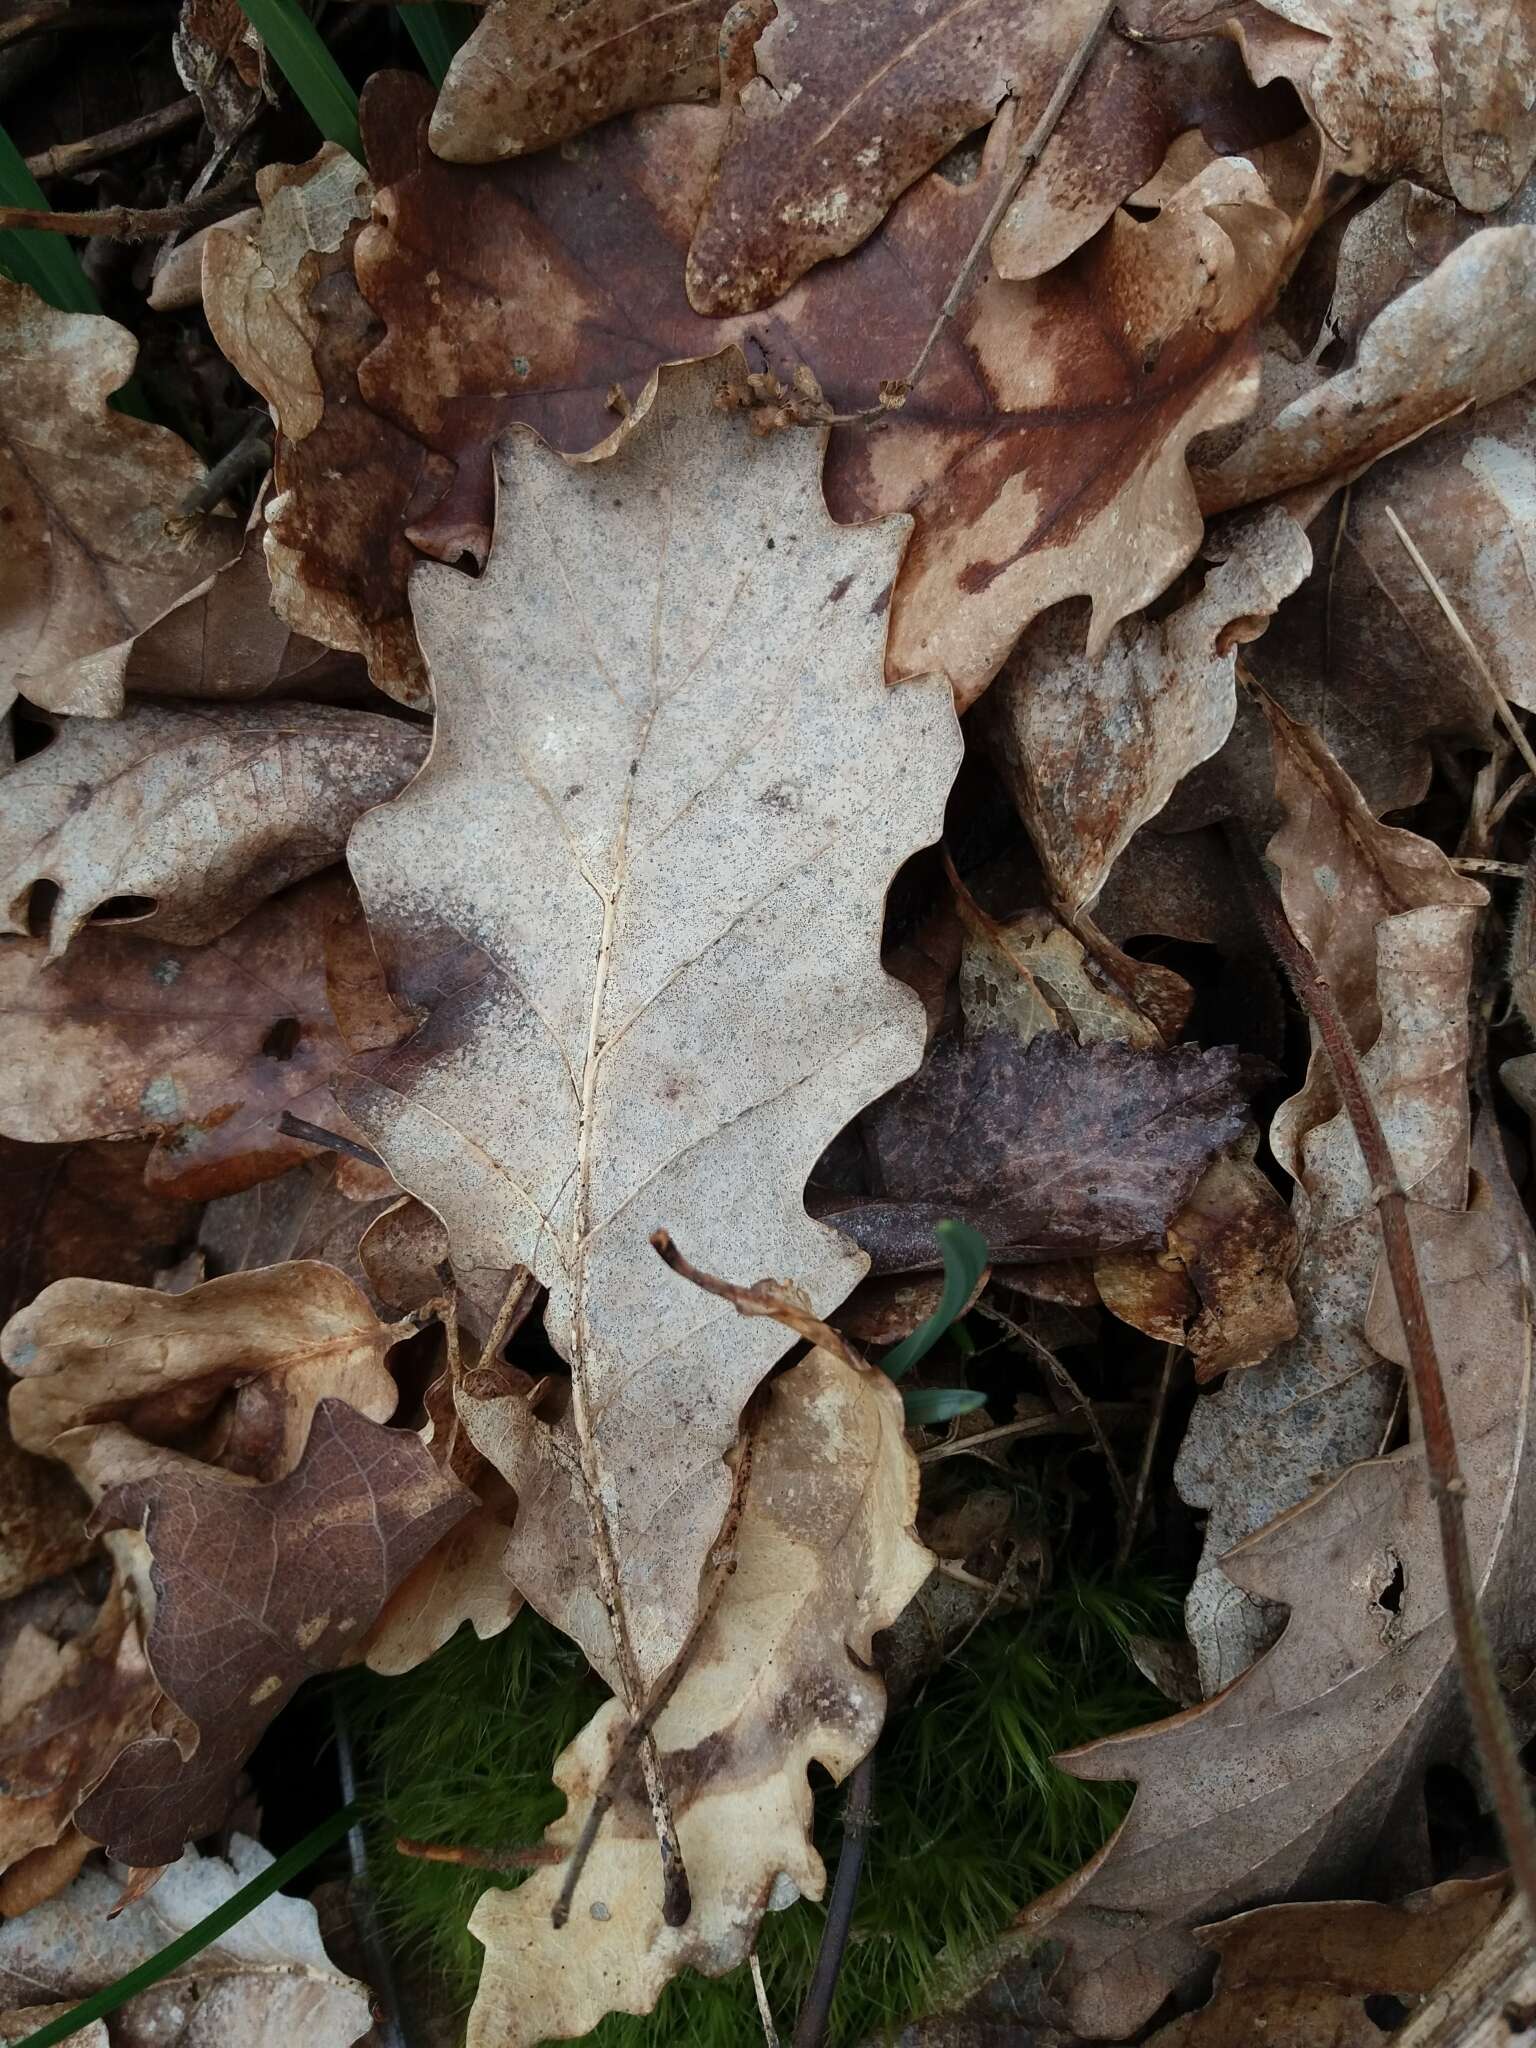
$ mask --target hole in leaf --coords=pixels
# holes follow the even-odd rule
[[[138,921],[153,915],[158,906],[156,899],[141,896],[126,895],[108,898],[92,911],[91,923],[113,924]]]
[[[1366,2016],[1383,2034],[1393,2032],[1409,2017],[1410,2009],[1402,2000],[1390,1994],[1374,1993],[1365,1997],[1362,2005]]]
[[[275,1020],[262,1041],[261,1049],[262,1055],[277,1061],[286,1061],[292,1058],[302,1038],[302,1028],[299,1018],[289,1016]]]
[[[19,763],[44,751],[57,737],[57,725],[52,719],[23,703],[18,703],[15,708],[13,723],[14,761]]]
[[[59,885],[47,879],[39,879],[33,883],[27,899],[25,922],[29,935],[37,940],[48,937],[54,908],[60,893]]]
[[[1405,1573],[1401,1560],[1389,1552],[1393,1567],[1391,1575],[1376,1597],[1375,1604],[1393,1615],[1400,1614],[1405,1585]]]

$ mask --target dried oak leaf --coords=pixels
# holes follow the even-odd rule
[[[124,1862],[140,1866],[173,1860],[187,1840],[211,1832],[227,1815],[236,1773],[260,1735],[302,1681],[347,1660],[395,1588],[473,1504],[473,1496],[441,1472],[414,1432],[383,1428],[340,1399],[328,1397],[317,1404],[302,1458],[287,1476],[256,1486],[186,1463],[169,1464],[110,1490],[95,1511],[97,1529],[143,1529],[153,1560],[155,1612],[148,1639],[149,1661],[162,1688],[198,1733],[189,1755],[169,1735],[149,1735],[130,1746],[75,1815],[79,1828]]]
[[[171,36],[171,53],[178,75],[187,89],[197,95],[210,133],[221,152],[244,132],[261,97],[263,52],[256,30],[236,0],[181,0],[178,20]]]
[[[370,2032],[372,2017],[367,1989],[336,1968],[323,1947],[315,1906],[304,1899],[277,1893],[249,1911],[215,1941],[109,2016],[99,2035],[102,2048],[141,2048],[154,2041],[186,2048],[347,2048]],[[236,1833],[227,1860],[189,1848],[160,1876],[151,1893],[122,1907],[123,1871],[89,1865],[64,1894],[26,1916],[0,1925],[0,2001],[9,2008],[55,2001],[60,2010],[119,1980],[217,1909],[269,1867],[274,1858],[254,1841]],[[72,2033],[70,2043],[88,2044],[90,2036]]]
[[[1219,1957],[1217,1983],[1209,2004],[1158,2029],[1147,2048],[1249,2048],[1257,2040],[1273,2048],[1379,2048],[1383,2030],[1369,2003],[1382,1997],[1413,2009],[1431,1993],[1496,1920],[1508,1890],[1508,1879],[1500,1875],[1469,1880],[1450,1880],[1391,1905],[1355,1900],[1267,1905],[1198,1931],[1198,1940]]]
[[[55,311],[28,288],[0,277],[0,518],[6,542],[0,565],[0,710],[19,693],[53,711],[112,717],[122,708],[125,671],[137,632],[234,555],[239,529],[228,519],[206,520],[185,536],[167,530],[183,498],[201,484],[205,470],[191,448],[172,432],[110,408],[108,398],[132,376],[138,346],[127,330],[103,316]]]
[[[1220,1561],[1223,1553],[1349,1464],[1376,1451],[1395,1406],[1400,1378],[1369,1345],[1362,1328],[1380,1241],[1371,1186],[1325,1052],[1315,1045],[1306,1083],[1276,1114],[1270,1134],[1275,1157],[1295,1181],[1301,1255],[1293,1280],[1299,1332],[1267,1362],[1198,1403],[1175,1470],[1183,1497],[1208,1512],[1204,1552],[1185,1612],[1207,1694],[1233,1679],[1273,1637],[1276,1617],[1240,1594]],[[1287,915],[1332,987],[1356,1045],[1404,1188],[1420,1203],[1456,1212],[1466,1200],[1468,1009],[1473,937],[1486,892],[1455,872],[1437,847],[1411,833],[1380,825],[1314,734],[1266,704],[1273,737],[1276,786],[1286,820],[1270,846]]]
[[[951,0],[936,8],[921,0],[804,0],[765,23],[767,8],[733,9],[721,39],[721,67],[730,121],[693,236],[688,259],[688,296],[698,311],[716,316],[769,306],[818,262],[846,254],[868,238],[898,196],[1010,100],[1020,137],[1032,130],[1100,9],[1095,0],[1061,0],[1023,11],[1008,0]],[[1036,277],[1067,257],[1156,172],[1173,137],[1208,116],[1236,147],[1274,132],[1237,66],[1219,51],[1176,59],[1110,34],[1095,53],[993,249],[1005,277]]]
[[[352,1054],[337,1029],[326,997],[327,935],[356,903],[343,876],[314,878],[251,914],[219,941],[184,949],[111,929],[84,931],[62,960],[49,963],[45,942],[12,940],[0,946],[0,1017],[5,1020],[9,1058],[0,1077],[0,1132],[30,1142],[154,1135],[159,1139],[146,1170],[151,1187],[197,1199],[239,1191],[315,1155],[313,1146],[276,1128],[285,1111],[328,1130],[347,1127],[330,1089],[341,1068],[370,1058]]]
[[[791,1339],[775,1324],[739,1321],[659,1270],[648,1233],[674,1227],[702,1261],[795,1274],[820,1311],[836,1305],[863,1270],[855,1248],[806,1217],[799,1191],[827,1140],[922,1054],[921,1005],[880,969],[877,934],[888,880],[906,855],[936,835],[960,750],[956,718],[942,684],[888,692],[881,673],[881,605],[905,536],[900,523],[838,529],[825,514],[809,437],[758,439],[717,403],[723,367],[709,362],[663,372],[598,460],[564,462],[524,433],[499,453],[503,500],[517,521],[476,582],[430,563],[416,571],[413,605],[440,699],[435,747],[417,782],[355,827],[349,856],[381,948],[408,984],[411,962],[456,937],[466,965],[441,987],[414,1039],[345,1091],[347,1104],[402,1185],[440,1214],[466,1267],[528,1267],[551,1294],[545,1328],[571,1367],[599,1560],[646,1685],[673,1660],[692,1625],[700,1569],[730,1499],[726,1455],[744,1400]]]
[[[431,147],[444,160],[475,163],[534,152],[562,143],[592,125],[631,110],[665,102],[709,99],[719,90],[720,30],[729,0],[589,0],[574,9],[567,0],[492,0],[449,66],[432,118]]]
[[[1280,601],[1298,587],[1311,565],[1312,551],[1300,526],[1283,507],[1270,507],[1208,535],[1202,550],[1212,563],[1198,594],[1158,620],[1139,618],[1118,624],[1097,658],[1084,653],[1080,607],[1061,608],[1036,622],[1009,658],[991,696],[991,718],[1002,772],[1063,914],[1072,916],[1094,904],[1115,862],[1136,831],[1159,812],[1184,774],[1221,748],[1235,719],[1237,648],[1261,634]]]
[[[767,1388],[751,1437],[752,1459],[729,1578],[655,1730],[693,1890],[693,1913],[681,1928],[663,1926],[649,1808],[637,1784],[624,1782],[587,1865],[583,1892],[607,1910],[557,1933],[549,1914],[563,1877],[559,1868],[537,1870],[516,1893],[484,1893],[469,1926],[487,1948],[467,2048],[507,2048],[586,2033],[607,2012],[648,2013],[667,1982],[683,1967],[717,1977],[746,1959],[764,1910],[790,1892],[820,1898],[825,1874],[810,1838],[812,1761],[840,1780],[872,1749],[884,1717],[884,1686],[871,1667],[873,1634],[893,1623],[928,1575],[932,1561],[913,1533],[918,1472],[903,1435],[899,1396],[884,1378],[819,1349]],[[625,1735],[627,1716],[618,1700],[602,1709],[557,1763],[554,1777],[570,1804],[545,1839],[569,1849]]]
[[[148,1730],[161,1693],[145,1660],[137,1605],[125,1579],[114,1577],[98,1607],[70,1579],[52,1581],[8,1602],[0,1614],[0,1868],[8,1869],[63,1840],[77,1806],[126,1746]]]
[[[51,883],[46,958],[56,961],[88,919],[128,926],[138,935],[195,947],[222,936],[269,896],[338,860],[354,820],[403,786],[425,757],[429,735],[404,721],[356,710],[298,704],[175,708],[136,704],[117,720],[70,720],[60,725],[51,743],[22,761],[6,776],[4,813],[0,823],[0,933],[27,936],[34,889]],[[115,914],[109,906],[120,898],[138,899]]]
[[[1091,596],[1095,654],[1117,622],[1155,597],[1192,556],[1203,532],[1183,453],[1195,435],[1244,416],[1258,390],[1257,320],[1281,276],[1291,226],[1253,165],[1227,158],[1206,167],[1148,222],[1120,212],[1063,266],[1032,284],[982,276],[942,338],[920,387],[898,414],[832,431],[825,482],[833,516],[850,523],[908,510],[917,524],[891,599],[890,679],[946,672],[963,707],[982,691],[1030,620],[1067,596]],[[358,372],[366,404],[455,466],[453,488],[411,517],[410,533],[430,553],[484,555],[490,512],[489,448],[509,423],[530,424],[556,448],[582,451],[611,431],[613,387],[633,398],[653,366],[739,341],[788,389],[807,368],[836,412],[876,405],[881,380],[906,372],[953,282],[954,269],[1006,174],[1013,107],[993,125],[978,178],[962,187],[935,173],[913,187],[877,234],[834,271],[819,271],[759,318],[701,321],[682,295],[681,250],[720,129],[716,110],[678,108],[609,125],[562,152],[475,170],[438,162],[425,147],[430,94],[421,83],[385,74],[364,95],[363,120],[379,188],[375,222],[357,240],[358,285],[386,331]],[[311,524],[326,520],[337,485],[317,476],[302,485]],[[467,252],[451,270],[443,266],[444,245]]]
[[[150,1285],[157,1271],[173,1262],[197,1234],[198,1211],[180,1200],[145,1187],[144,1173],[150,1147],[141,1143],[26,1144],[0,1138],[0,1321],[28,1302],[53,1280],[78,1275]]]
[[[1231,1049],[1153,1051],[1114,1043],[1077,1044],[1059,1031],[1043,1032],[1023,1046],[1010,1032],[992,1030],[935,1048],[914,1077],[893,1090],[866,1118],[866,1136],[885,1195],[829,1218],[861,1242],[880,1243],[896,1233],[931,1254],[934,1224],[958,1216],[983,1234],[996,1257],[1064,1257],[1132,1245],[1161,1245],[1165,1228],[1212,1158],[1240,1135],[1247,1114]]]
[[[425,709],[430,700],[402,591],[413,553],[403,531],[414,494],[431,466],[422,446],[359,402],[356,369],[375,339],[373,319],[352,278],[352,246],[369,210],[371,191],[365,170],[336,146],[328,143],[307,165],[263,167],[256,181],[263,208],[259,229],[210,234],[203,256],[203,306],[222,352],[270,404],[279,430],[274,456],[274,496],[267,508],[266,554],[274,607],[291,627],[328,647],[361,652],[378,687],[407,705]]]
[[[1066,1943],[1066,1962],[1052,1984],[1073,2028],[1094,2038],[1124,2038],[1203,1965],[1194,1927],[1304,1882],[1319,1889],[1347,1882],[1365,1862],[1401,1795],[1411,1794],[1445,1734],[1458,1687],[1435,1509],[1417,1440],[1384,1458],[1366,1457],[1226,1555],[1225,1567],[1249,1596],[1289,1608],[1289,1621],[1270,1653],[1214,1698],[1162,1724],[1109,1739],[1061,1759],[1076,1776],[1138,1781],[1130,1816],[1099,1857],[1022,1916],[1019,1951],[1045,1937]],[[1467,1520],[1474,1575],[1495,1640],[1521,1640],[1529,1625],[1530,1589],[1517,1578],[1525,1525],[1515,1497],[1525,1450],[1530,1387],[1530,1305],[1518,1197],[1491,1204],[1485,1195],[1468,1213],[1415,1210],[1415,1236],[1468,1492]],[[1400,1362],[1404,1355],[1373,1312],[1373,1334]]]
[[[1536,289],[1536,226],[1487,227],[1451,252],[1427,277],[1395,298],[1364,331],[1353,364],[1309,389],[1244,438],[1228,458],[1192,475],[1201,506],[1207,515],[1327,479],[1343,480],[1464,408],[1501,399],[1536,376],[1536,335],[1525,315]]]
[[[96,1498],[115,1481],[208,1463],[261,1482],[287,1478],[300,1461],[318,1401],[333,1396],[379,1423],[393,1415],[399,1392],[384,1360],[409,1327],[381,1324],[359,1289],[337,1270],[313,1261],[299,1261],[208,1280],[178,1294],[82,1279],[57,1281],[0,1332],[0,1356],[18,1379],[8,1402],[12,1435],[23,1448],[64,1461]]]
[[[1327,141],[1338,170],[1382,182],[1409,175],[1482,214],[1505,205],[1521,185],[1536,155],[1536,56],[1528,0],[1142,0],[1133,24],[1145,33],[1204,35],[1223,28],[1237,37],[1255,80],[1290,79]]]

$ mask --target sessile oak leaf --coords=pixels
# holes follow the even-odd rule
[[[929,1574],[932,1560],[913,1532],[918,1472],[903,1436],[900,1398],[888,1380],[821,1348],[768,1387],[755,1428],[731,1575],[691,1650],[689,1664],[655,1728],[694,1890],[694,1912],[681,1928],[663,1925],[649,1810],[637,1783],[624,1781],[584,1873],[582,1894],[605,1908],[558,1932],[549,1912],[564,1880],[561,1868],[539,1869],[516,1893],[484,1893],[470,1924],[487,1949],[467,2048],[529,2048],[541,2040],[584,2035],[607,2011],[648,2012],[669,1979],[684,1967],[719,1976],[744,1961],[768,1903],[783,1904],[788,1887],[818,1898],[825,1875],[810,1838],[812,1761],[840,1780],[873,1747],[884,1714],[884,1685],[871,1667],[873,1634],[894,1622]],[[569,1850],[627,1733],[622,1707],[610,1701],[561,1757],[554,1774],[570,1805],[546,1839]]]
[[[925,1036],[920,1003],[879,966],[879,931],[887,883],[904,857],[936,836],[961,746],[950,694],[938,680],[889,692],[880,663],[886,600],[905,536],[902,522],[838,529],[819,495],[817,442],[801,433],[759,438],[717,400],[736,372],[710,361],[662,371],[618,433],[591,458],[564,462],[526,433],[508,438],[498,460],[510,533],[477,581],[430,563],[415,572],[414,611],[440,703],[435,748],[415,784],[355,827],[349,854],[383,957],[407,981],[412,959],[457,939],[466,965],[436,996],[414,1038],[344,1090],[346,1104],[400,1183],[444,1219],[457,1262],[502,1270],[525,1264],[550,1294],[545,1327],[572,1369],[573,1409],[595,1549],[627,1691],[639,1695],[677,1656],[693,1623],[700,1572],[730,1500],[726,1458],[745,1399],[791,1340],[667,1283],[648,1242],[657,1226],[673,1227],[709,1264],[794,1275],[822,1313],[843,1298],[864,1270],[857,1250],[807,1216],[800,1193],[820,1151],[853,1114],[917,1065]]]
[[[121,1860],[139,1866],[173,1861],[187,1840],[208,1833],[227,1815],[236,1772],[260,1735],[303,1680],[347,1661],[396,1586],[473,1506],[473,1496],[442,1472],[414,1432],[384,1428],[332,1396],[317,1404],[302,1458],[287,1476],[263,1487],[183,1464],[114,1487],[97,1508],[94,1527],[143,1529],[152,1557],[156,1604],[147,1646],[155,1677],[199,1734],[190,1756],[171,1735],[149,1734],[126,1749],[76,1815],[79,1828]]]

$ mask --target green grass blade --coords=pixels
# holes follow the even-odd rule
[[[909,1426],[930,1426],[974,1411],[985,1404],[986,1396],[975,1390],[926,1387],[908,1390],[903,1396],[905,1419]]]
[[[149,1989],[230,1930],[283,1885],[304,1870],[344,1834],[359,1819],[360,1807],[354,1803],[338,1811],[210,1914],[115,1983],[95,1993],[64,2014],[26,2036],[14,2048],[53,2048],[76,2032],[116,2010],[132,1998]]]
[[[900,1377],[929,1352],[960,1315],[974,1291],[988,1260],[987,1243],[977,1232],[959,1221],[945,1220],[934,1228],[944,1260],[944,1286],[936,1313],[882,1359],[882,1368],[892,1380]]]
[[[434,85],[441,88],[452,60],[474,25],[471,10],[448,0],[407,0],[407,4],[399,4],[397,10]]]
[[[51,305],[63,311],[100,314],[100,303],[68,239],[60,234],[35,230],[4,230],[0,232],[0,264],[14,281],[27,285]],[[46,210],[50,204],[6,130],[0,124],[0,204]]]
[[[349,152],[360,164],[364,161],[358,122],[358,98],[313,25],[296,0],[239,0],[240,6],[258,32],[276,64],[322,136]]]

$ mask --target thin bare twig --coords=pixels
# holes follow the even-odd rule
[[[355,1823],[346,1834],[352,1877],[349,1899],[357,1932],[369,1969],[369,1978],[378,2006],[374,2031],[380,2048],[406,2048],[402,2012],[390,1950],[381,1937],[368,1865],[367,1835],[361,1823]],[[349,1805],[357,1799],[357,1780],[350,1728],[339,1693],[332,1692],[332,1714],[337,1746],[337,1763],[343,1803]]]
[[[487,1850],[463,1845],[430,1843],[400,1836],[394,1844],[397,1853],[415,1859],[469,1868],[497,1871],[508,1871],[550,1866],[560,1861],[562,1852],[557,1845],[542,1843],[496,1850]]]
[[[1125,1521],[1116,1560],[1117,1570],[1124,1567],[1134,1546],[1144,1511],[1156,1449],[1165,1413],[1175,1363],[1183,1347],[1171,1341],[1167,1346],[1153,1408],[1143,1445],[1132,1504]]]
[[[1494,714],[1504,726],[1527,768],[1536,776],[1536,753],[1486,662],[1455,607],[1392,507],[1384,506],[1385,515],[1416,570],[1469,658]]]
[[[1124,1516],[1128,1517],[1131,1510],[1131,1492],[1092,1403],[1077,1384],[1069,1371],[1049,1348],[1003,1311],[984,1301],[978,1304],[979,1312],[1005,1329],[1047,1370],[1081,1415],[1104,1461]]]
[[[918,1464],[925,1465],[956,1456],[979,1452],[984,1447],[1003,1440],[1060,1433],[1091,1434],[1088,1422],[1075,1412],[1063,1413],[1053,1411],[950,1439],[917,1452]],[[1107,1416],[1115,1421],[1133,1419],[1137,1411],[1133,1403],[1104,1403],[1099,1406],[1100,1422]]]
[[[479,1354],[479,1364],[488,1365],[495,1361],[513,1329],[520,1309],[534,1284],[532,1272],[526,1268],[519,1268],[514,1273],[504,1294],[495,1319]]]
[[[843,1816],[843,1839],[827,1909],[826,1921],[811,1983],[793,2035],[793,2048],[821,2048],[846,1948],[872,1824],[874,1792],[874,1752],[869,1753],[850,1775]]]
[[[231,202],[248,196],[248,174],[239,172],[198,198],[159,208],[144,209],[117,207],[68,212],[0,205],[0,228],[53,232],[75,237],[104,237],[110,240],[143,241],[211,225],[231,209]]]
[[[1536,1825],[1516,1741],[1504,1706],[1493,1656],[1480,1616],[1465,1527],[1466,1483],[1460,1469],[1453,1427],[1409,1224],[1407,1203],[1385,1135],[1337,1001],[1306,946],[1292,928],[1254,848],[1241,831],[1229,825],[1227,837],[1260,926],[1324,1044],[1370,1179],[1388,1267],[1409,1356],[1429,1489],[1436,1508],[1447,1593],[1469,1719],[1513,1875],[1525,1904],[1531,1931],[1536,1934]]]
[[[751,1440],[749,1436],[734,1477],[732,1497],[721,1533],[710,1553],[715,1580],[679,1656],[630,1724],[596,1794],[579,1837],[571,1849],[563,1886],[550,1916],[557,1930],[566,1925],[579,1881],[603,1823],[638,1755],[647,1749],[656,1754],[652,1731],[691,1666],[699,1645],[736,1565],[735,1540],[751,1471]]]
[[[36,178],[71,176],[97,166],[132,149],[174,133],[201,120],[203,107],[195,95],[188,95],[167,105],[89,137],[56,146],[27,158],[27,167]]]
[[[764,2048],[781,2048],[758,1955],[755,1946],[749,1958],[750,1971],[764,2038]]]
[[[976,271],[995,232],[1032,169],[1040,159],[1114,15],[1120,0],[1108,0],[1083,36],[1062,73],[1048,103],[1003,180],[907,376],[881,384],[880,403],[859,413],[832,416],[846,423],[865,423],[903,405],[921,378],[941,334],[970,289]]]
[[[273,428],[270,417],[257,421],[245,436],[213,464],[202,481],[184,496],[177,508],[177,517],[183,520],[194,520],[214,510],[237,484],[249,476],[264,473],[271,464]]]

